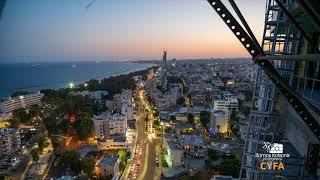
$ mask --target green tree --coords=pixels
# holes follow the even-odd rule
[[[201,111],[200,114],[200,119],[201,123],[204,127],[208,127],[207,126],[210,120],[210,116],[209,112],[205,111]]]
[[[99,90],[100,90],[101,87],[99,81],[97,80],[92,80],[94,79],[90,80],[87,82],[85,82],[89,85],[87,86],[90,91]]]
[[[185,103],[185,98],[184,97],[180,97],[178,98],[176,103],[179,105],[184,105]]]
[[[20,121],[17,119],[14,119],[10,120],[10,127],[13,128],[18,128],[20,124]]]
[[[240,106],[239,111],[246,116],[249,116],[250,112],[250,107]]]
[[[173,114],[172,116],[171,114],[170,119],[172,122],[176,122],[176,118]]]
[[[34,149],[32,149],[30,153],[31,156],[33,161],[36,162],[39,160],[38,149],[36,148]]]
[[[239,176],[240,168],[240,164],[239,160],[231,158],[232,159],[227,158],[229,159],[224,159],[222,163],[220,164],[219,168],[220,174],[225,175],[229,175],[235,177],[233,178],[238,178]]]
[[[119,153],[118,154],[121,160],[121,161],[125,161],[127,156],[127,152],[125,150],[121,150],[117,152]]]
[[[59,152],[59,146],[60,148],[59,143],[59,142],[57,138],[55,137],[51,137],[51,141],[54,152]]]
[[[69,169],[77,174],[79,174],[81,172],[81,168],[80,163],[81,165],[80,155],[75,151],[70,151],[65,153],[61,156],[61,160],[60,162],[63,168],[68,169]]]
[[[218,158],[217,153],[217,151],[212,149],[208,149],[208,155],[210,159],[216,160]]]
[[[21,123],[29,123],[31,119],[31,118],[27,111],[25,110],[27,109],[22,108],[20,109],[14,110],[13,113],[14,118]]]
[[[36,106],[31,106],[29,109],[29,116],[32,118],[37,118],[39,115],[41,118],[42,114],[42,111],[40,106],[34,105]]]
[[[76,120],[75,127],[77,135],[78,136],[80,140],[84,140],[90,136],[92,129],[93,123],[92,123],[90,114],[89,114],[85,112],[83,113],[82,113],[77,121]]]
[[[41,136],[38,141],[38,151],[41,152],[42,152],[44,148],[48,147],[49,143],[47,140],[48,139],[44,136]]]
[[[189,113],[188,116],[188,122],[192,124],[194,123],[194,118],[193,114]]]
[[[94,160],[90,159],[84,159],[82,160],[81,161],[81,167],[82,171],[83,171],[90,176],[94,175],[93,174],[94,168],[95,168],[95,164]]]
[[[11,96],[12,97],[22,96],[25,95],[29,94],[29,92],[23,91],[16,91],[12,93]]]
[[[45,126],[47,130],[49,135],[50,135],[54,133],[55,133],[56,129],[56,115],[57,117],[56,113],[50,113],[47,117],[43,118],[43,121]]]

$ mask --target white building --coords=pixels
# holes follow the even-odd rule
[[[238,110],[238,99],[232,94],[228,92],[223,92],[219,95],[214,97],[214,109],[219,110]]]
[[[19,129],[11,128],[1,128],[0,131],[0,156],[9,154],[13,152],[14,152],[20,148],[21,144],[20,134]]]
[[[127,119],[128,121],[129,119],[129,121],[134,119],[133,112],[133,110],[132,105],[131,105],[127,102],[122,102],[121,109],[121,113],[125,115]]]
[[[94,134],[98,139],[102,139],[106,138],[110,136],[117,135],[124,135],[126,134],[127,126],[127,119],[125,115],[118,113],[114,114],[108,113],[110,112],[106,112],[92,118],[92,120],[94,124]]]
[[[89,98],[99,102],[101,102],[104,96],[108,95],[108,92],[106,91],[78,91],[76,92],[75,92],[70,93],[74,96],[80,96],[78,95],[84,96],[88,96]]]
[[[102,139],[110,136],[109,126],[109,122],[111,118],[111,114],[107,112],[101,114],[97,116],[94,116],[92,119],[92,120],[94,124],[94,134],[98,139]]]
[[[127,141],[127,140],[126,136],[114,136],[112,137],[98,140],[98,149],[103,150],[118,150],[122,149],[131,150],[132,148],[132,142],[134,141]]]
[[[166,134],[164,140],[164,146],[166,150],[165,153],[165,158],[167,162],[167,163],[170,167],[173,166],[179,166],[183,165],[183,152],[180,145],[179,145],[175,139],[175,138],[168,134]]]
[[[217,110],[213,109],[211,112],[210,121],[210,125],[219,131],[219,133],[227,133],[228,131],[228,125],[230,117],[230,114],[228,110]],[[218,128],[219,126],[219,130]]]
[[[118,113],[112,115],[110,120],[109,123],[109,127],[110,135],[124,135],[126,134],[127,126],[127,119],[125,115]]]
[[[120,161],[121,161],[119,156],[111,156],[105,155],[95,164],[97,164],[95,169],[95,173],[99,176],[107,176],[112,175],[110,176],[116,177],[119,176],[120,173],[119,168]],[[117,178],[113,178],[115,179]]]
[[[4,113],[10,113],[17,109],[29,107],[35,105],[41,105],[41,100],[43,96],[43,94],[39,92],[37,93],[31,94],[15,97],[12,98],[10,97],[7,99],[1,102],[0,103],[0,111]]]

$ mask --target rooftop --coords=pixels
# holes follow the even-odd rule
[[[220,95],[215,96],[215,100],[220,100],[233,101],[237,101],[237,97],[233,94],[229,92],[223,91],[225,92],[221,92]]]
[[[180,123],[175,125],[175,129],[182,129],[193,128],[193,125],[190,123]]]
[[[124,136],[113,136],[112,139],[113,137],[113,142],[126,142],[126,137]]]
[[[171,150],[181,150],[181,148],[179,144],[178,143],[171,140],[167,142]]]
[[[182,145],[186,145],[190,144],[195,145],[204,145],[204,141],[202,136],[196,135],[180,135],[179,138],[179,140]]]
[[[106,120],[110,119],[111,115],[112,114],[108,112],[104,112],[101,114],[93,117],[92,120]]]
[[[104,155],[98,164],[99,167],[114,166],[119,158],[119,156],[114,156]]]
[[[12,134],[18,131],[16,130],[18,129],[12,128],[0,128],[0,137],[2,137],[8,134]]]
[[[212,112],[214,115],[215,116],[223,116],[227,115],[227,110],[212,110]]]

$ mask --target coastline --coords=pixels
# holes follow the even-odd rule
[[[60,81],[49,84],[37,85],[26,87],[18,88],[15,90],[10,92],[10,94],[11,94],[16,91],[26,91],[31,93],[34,92],[40,91],[46,89],[55,89],[55,90],[68,87],[68,83],[72,82],[75,86],[76,85],[82,84],[90,80],[98,80],[100,81],[107,78],[114,77],[122,75],[126,75],[132,73],[144,70],[146,70],[155,66],[157,66],[154,64],[146,64],[146,66],[145,67],[141,67],[130,69],[131,68],[115,73],[108,73],[104,75],[100,76],[98,76],[82,80],[70,81]],[[9,96],[3,95],[1,95],[0,98],[1,100]],[[121,64],[121,63],[122,62],[118,63]]]

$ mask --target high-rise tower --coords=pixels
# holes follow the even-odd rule
[[[167,52],[168,51],[164,50],[162,61],[162,65],[165,67],[167,66]]]

